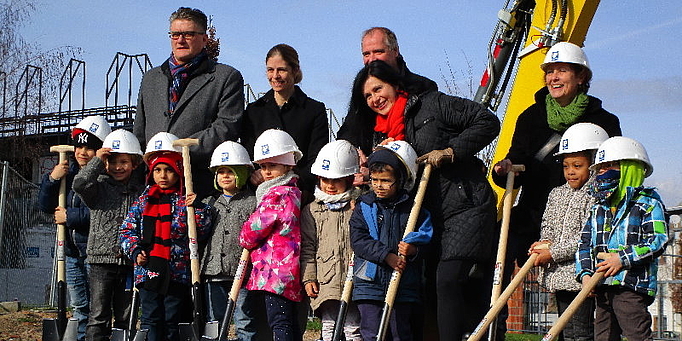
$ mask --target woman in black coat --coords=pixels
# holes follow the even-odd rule
[[[302,73],[299,63],[298,54],[294,48],[285,44],[278,44],[269,50],[266,57],[266,75],[272,89],[256,101],[248,105],[243,117],[242,132],[242,143],[253,158],[253,148],[257,137],[267,129],[282,129],[292,136],[304,156],[297,164],[297,173],[301,176],[299,186],[305,192],[312,193],[315,185],[315,179],[310,172],[310,168],[320,150],[329,140],[329,133],[325,105],[307,96],[296,84],[302,80]],[[256,182],[260,173],[254,172]]]
[[[404,87],[398,74],[383,61],[374,61],[361,70],[355,78],[349,114],[339,132],[338,138],[348,140],[360,148],[364,153],[369,154],[373,146],[387,139],[402,140],[409,142],[420,156],[417,162],[428,162],[434,166],[423,205],[432,215],[434,230],[433,243],[436,251],[431,257],[430,277],[435,271],[438,300],[438,321],[441,340],[460,340],[465,331],[463,322],[472,310],[470,305],[465,304],[465,288],[472,267],[490,256],[496,212],[493,192],[485,177],[484,164],[474,155],[496,138],[500,128],[499,119],[480,104],[463,98],[448,95],[432,90]],[[489,302],[480,302],[485,310]]]

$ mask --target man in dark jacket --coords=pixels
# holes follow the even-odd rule
[[[193,178],[196,191],[200,198],[211,192],[213,176],[208,169],[210,155],[217,145],[226,140],[237,140],[239,136],[239,123],[244,109],[243,80],[240,72],[230,66],[217,63],[205,48],[208,41],[206,15],[198,9],[181,7],[171,15],[169,35],[173,54],[162,65],[147,72],[143,78],[138,97],[137,115],[134,122],[134,133],[143,145],[154,135],[159,132],[169,132],[181,138],[198,138],[201,144],[191,148]]]

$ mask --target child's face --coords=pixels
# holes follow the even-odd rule
[[[398,187],[396,183],[396,178],[392,171],[385,170],[381,172],[372,172],[370,175],[370,182],[373,190],[378,198],[391,198],[396,195],[398,191]]]
[[[85,166],[95,155],[97,150],[89,148],[85,146],[80,146],[75,148],[75,152],[74,155],[77,162],[81,168]]]
[[[134,164],[132,155],[123,153],[111,153],[107,159],[106,165],[105,165],[107,173],[115,180],[124,182],[129,180],[133,170],[137,167]]]
[[[233,193],[237,189],[236,182],[236,176],[229,167],[220,167],[216,172],[216,180],[219,187],[223,189],[224,192]]]
[[[571,188],[576,189],[581,188],[586,183],[590,176],[589,168],[590,164],[590,160],[584,155],[580,153],[569,153],[564,156],[563,161],[563,171],[564,177]]]
[[[261,169],[261,173],[263,177],[266,181],[272,180],[285,174],[292,169],[292,166],[273,163],[264,163],[260,164]]]
[[[600,175],[610,170],[620,170],[620,166],[619,161],[613,161],[609,162],[606,162],[602,163],[597,166],[597,174]]]
[[[152,168],[153,180],[158,186],[163,189],[167,189],[173,187],[177,183],[179,179],[179,175],[174,171],[172,167],[164,163],[159,163]]]
[[[321,190],[327,194],[333,195],[342,193],[346,192],[347,188],[347,182],[345,178],[333,179],[323,177],[319,177],[319,186]]]

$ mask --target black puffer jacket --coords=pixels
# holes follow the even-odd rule
[[[484,164],[474,155],[495,139],[499,132],[500,124],[496,116],[479,104],[463,98],[448,95],[435,91],[429,91],[419,95],[410,95],[405,112],[405,138],[414,148],[418,155],[423,155],[431,151],[451,147],[455,154],[455,162],[433,170],[429,182],[423,206],[431,213],[435,229],[434,240],[436,246],[440,240],[440,260],[460,259],[485,260],[490,254],[496,213],[494,194],[485,177]]]
[[[538,235],[534,238],[539,238],[541,220],[545,208],[549,193],[552,189],[565,183],[562,170],[562,165],[558,158],[553,156],[557,149],[558,144],[541,160],[536,159],[536,155],[554,133],[560,135],[564,132],[552,131],[547,122],[547,116],[545,100],[548,93],[548,88],[544,87],[535,93],[536,103],[527,108],[518,118],[511,146],[506,158],[511,160],[513,164],[523,164],[527,168],[515,178],[515,187],[523,186],[518,203],[512,210],[512,216],[510,222],[510,230],[518,233]],[[609,136],[620,136],[621,132],[619,121],[616,116],[603,109],[601,100],[591,96],[585,112],[576,123],[584,122],[593,123],[605,129]],[[493,180],[498,186],[505,188],[506,176],[498,176],[493,171]]]

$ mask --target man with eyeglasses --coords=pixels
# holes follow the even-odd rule
[[[155,134],[162,131],[171,133],[181,138],[198,138],[201,144],[191,148],[194,189],[200,198],[206,196],[213,189],[212,182],[213,177],[208,169],[210,156],[217,145],[227,140],[236,141],[239,137],[239,123],[244,108],[243,81],[241,73],[230,66],[216,62],[217,56],[210,56],[206,48],[208,42],[207,29],[207,17],[201,10],[181,7],[170,15],[169,38],[172,52],[169,58],[160,66],[154,68],[144,74],[138,97],[137,115],[135,119],[133,131],[143,146]]]

